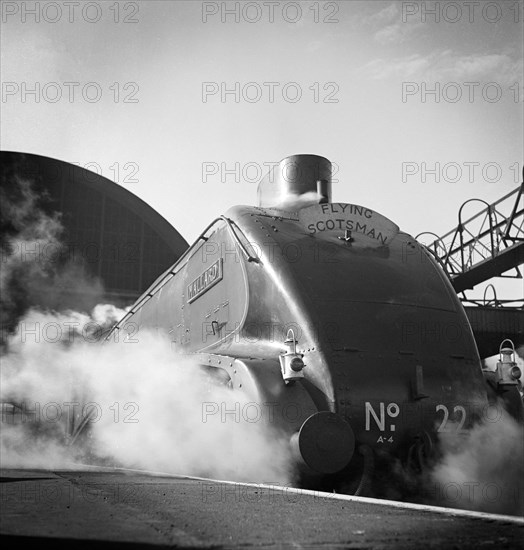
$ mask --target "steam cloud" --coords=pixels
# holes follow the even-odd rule
[[[99,305],[88,314],[83,304],[103,294],[101,283],[87,275],[82,265],[65,258],[61,238],[63,231],[59,215],[45,210],[46,197],[35,193],[32,183],[12,173],[4,173],[0,190],[2,197],[0,250],[2,254],[0,317],[2,330],[1,341],[0,401],[2,405],[0,455],[2,467],[33,467],[46,468],[69,467],[74,460],[97,460],[116,465],[227,479],[284,483],[289,479],[288,442],[262,423],[245,414],[249,396],[216,384],[199,366],[174,355],[169,342],[157,335],[141,331],[135,335],[135,341],[101,345],[102,334],[126,313],[110,305]],[[89,441],[79,437],[73,446],[69,436],[73,417],[77,423],[89,417]],[[90,402],[90,413],[83,405]]]
[[[2,400],[25,404],[20,413],[26,421],[2,430],[2,465],[7,466],[70,466],[76,450],[57,444],[66,440],[65,426],[71,413],[87,416],[83,403],[89,402],[93,413],[91,420],[90,452],[110,464],[223,479],[285,483],[289,478],[287,440],[278,438],[267,426],[242,412],[250,401],[249,396],[218,385],[197,365],[173,355],[169,342],[155,334],[139,331],[135,341],[97,345],[86,341],[94,336],[63,331],[62,342],[36,341],[33,331],[23,342],[19,331],[8,338],[9,353],[3,358],[1,388]],[[77,314],[52,314],[31,310],[20,324],[20,331],[25,324],[32,332],[35,326],[85,326],[93,320]],[[92,316],[102,320],[101,307]],[[116,311],[106,306],[106,313]]]
[[[312,191],[300,194],[292,193],[287,196],[280,204],[279,202],[278,208],[285,210],[291,211],[296,210],[317,204],[322,197],[316,192]]]
[[[493,409],[496,413],[491,421],[487,419],[478,424],[463,437],[450,433],[441,433],[440,443],[443,457],[432,472],[432,479],[436,490],[434,495],[440,504],[495,513],[503,513],[515,515],[524,515],[524,426],[520,425],[504,411],[503,406],[499,406]]]
[[[1,262],[0,281],[0,344],[4,344],[6,336],[17,326],[18,321],[30,307],[38,306],[45,310],[73,308],[83,310],[86,303],[91,303],[102,296],[103,288],[99,280],[88,275],[83,266],[78,260],[70,257],[60,240],[63,230],[59,213],[45,211],[47,196],[37,194],[31,181],[22,178],[6,169],[2,176],[0,188],[0,258]]]

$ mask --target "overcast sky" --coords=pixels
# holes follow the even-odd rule
[[[210,2],[165,0],[156,2],[2,2],[1,57],[2,97],[1,149],[46,155],[95,169],[145,200],[173,224],[188,241],[193,241],[210,220],[236,204],[256,204],[256,181],[269,165],[291,154],[310,153],[326,156],[336,164],[333,200],[365,205],[384,214],[413,236],[425,230],[441,234],[456,226],[459,205],[473,196],[492,202],[517,187],[522,173],[523,129],[523,1],[483,2]],[[475,213],[475,202],[465,214]]]

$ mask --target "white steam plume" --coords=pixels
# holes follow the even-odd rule
[[[68,412],[82,413],[82,403],[89,402],[94,415],[91,423],[92,435],[88,442],[92,453],[117,465],[243,481],[286,483],[290,477],[287,438],[282,438],[262,421],[252,422],[254,414],[244,414],[246,404],[252,401],[247,395],[217,385],[195,364],[174,354],[168,341],[154,334],[139,331],[136,336],[137,342],[98,344],[91,343],[95,336],[93,319],[77,313],[53,314],[31,310],[20,323],[18,331],[8,339],[8,352],[2,360],[1,400],[26,405],[20,411],[26,422],[4,427],[1,438],[2,465],[14,467],[42,465],[50,467],[67,466],[72,456],[60,441],[66,442],[64,428]],[[94,310],[99,322],[116,311],[105,305]],[[63,327],[60,341],[56,341],[57,326]],[[91,327],[87,333],[82,327]]]
[[[19,176],[6,174],[2,178],[0,189],[0,260],[1,264],[0,277],[0,345],[4,344],[5,338],[16,326],[18,321],[29,308],[37,306],[44,310],[63,310],[71,308],[89,310],[103,294],[102,284],[96,277],[89,275],[82,262],[67,250],[61,241],[64,230],[59,212],[46,213],[41,205],[48,200],[44,192],[40,196],[34,191],[32,182]]]
[[[432,487],[436,500],[440,504],[452,507],[515,515],[524,515],[524,426],[518,423],[504,410],[503,404],[491,407],[490,418],[486,418],[465,434],[448,433],[442,432],[440,438],[442,457],[432,472]]]
[[[289,211],[293,211],[317,204],[318,204],[321,197],[317,192],[313,191],[300,194],[292,193],[287,196],[282,202],[278,204],[278,208]]]
[[[32,182],[10,173],[2,177],[0,214],[2,229],[0,248],[2,259],[0,314],[1,336],[0,401],[2,405],[0,456],[3,467],[37,467],[52,468],[69,465],[78,455],[77,449],[68,447],[69,421],[85,417],[84,402],[90,402],[95,415],[90,424],[91,436],[87,441],[91,458],[95,455],[115,464],[220,478],[257,481],[284,482],[288,479],[288,442],[265,425],[245,415],[248,396],[213,384],[200,367],[173,354],[169,341],[143,331],[136,335],[140,341],[101,346],[99,341],[107,328],[125,313],[110,305],[99,305],[88,315],[77,311],[88,311],[87,305],[103,294],[101,282],[86,275],[83,265],[73,262],[60,242],[63,230],[58,213],[46,213],[43,208],[46,198],[35,193]]]

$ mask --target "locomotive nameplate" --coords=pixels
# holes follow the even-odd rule
[[[353,233],[365,235],[379,246],[389,244],[399,232],[399,227],[384,216],[368,208],[357,205],[341,203],[327,203],[308,207],[299,211],[299,221],[312,235],[326,232],[330,233],[343,234],[347,231]]]
[[[203,294],[223,278],[222,262],[222,258],[220,258],[208,268],[198,277],[188,285],[187,290],[188,303],[191,303]]]

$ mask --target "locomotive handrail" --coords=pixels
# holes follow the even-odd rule
[[[194,242],[180,257],[174,264],[154,281],[146,290],[142,295],[142,299],[139,299],[132,307],[109,331],[105,341],[109,339],[114,330],[119,330],[119,325],[131,317],[170,280],[180,269],[180,267],[188,261],[190,254],[197,246],[201,240],[208,241],[206,235],[211,228],[219,222],[223,221],[236,242],[240,247],[249,262],[260,262],[259,258],[251,255],[236,233],[234,229],[232,220],[223,215],[221,215],[210,223],[200,234]]]
[[[223,215],[219,218],[225,221],[232,235],[237,243],[241,248],[249,262],[254,262],[258,263],[260,262],[259,258],[251,255],[236,233],[233,227],[233,221]]]

